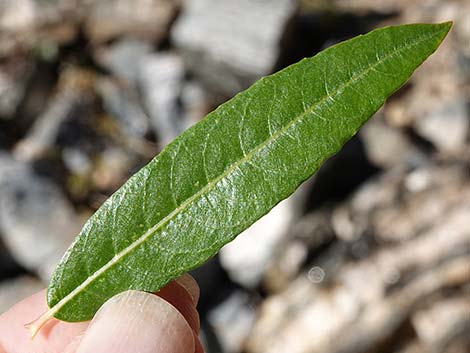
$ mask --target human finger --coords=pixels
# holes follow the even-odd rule
[[[127,291],[114,296],[100,308],[81,341],[77,353],[92,353],[96,352],[107,353],[131,353],[135,352],[144,353],[193,353],[195,349],[195,342],[192,329],[184,317],[175,307],[159,296],[148,293],[136,291]]]

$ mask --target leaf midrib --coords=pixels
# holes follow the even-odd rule
[[[327,101],[338,95],[345,89],[365,76],[378,65],[400,53],[429,39],[435,36],[436,32],[431,35],[425,36],[407,45],[402,46],[386,55],[367,67],[362,71],[346,81],[336,89],[333,94],[326,94],[314,103],[306,110],[294,118],[290,122],[270,136],[264,141],[255,147],[240,159],[231,164],[227,169],[217,177],[210,181],[196,193],[184,201],[171,212],[132,243],[118,253],[104,265],[96,271],[72,291],[64,297],[49,310],[49,314],[53,315],[72,299],[87,287],[91,283],[120,260],[143,243],[177,215],[185,210],[196,200],[214,187],[219,182],[230,175],[235,169],[245,162],[250,160],[256,153],[267,147],[270,143],[275,141],[297,123]],[[324,54],[335,46],[325,49]]]

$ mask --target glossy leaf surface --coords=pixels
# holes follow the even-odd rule
[[[386,98],[404,84],[416,68],[438,47],[450,28],[450,23],[435,25],[419,24],[384,28],[339,44],[261,80],[220,107],[177,138],[106,201],[88,221],[57,267],[48,290],[48,304],[51,309],[43,318],[54,316],[65,321],[88,321],[106,300],[117,293],[129,289],[156,291],[172,279],[204,262],[216,254],[219,249],[289,195],[319,168],[323,161],[338,151],[383,104]]]

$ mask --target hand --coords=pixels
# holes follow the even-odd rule
[[[67,323],[53,319],[43,327],[34,340],[30,339],[29,332],[25,329],[24,324],[34,320],[47,309],[44,290],[22,301],[0,316],[0,353],[150,353],[204,353],[197,334],[199,330],[199,316],[196,310],[196,306],[199,296],[199,289],[194,279],[188,275],[184,275],[160,290],[156,295],[137,291],[128,291],[117,295],[106,302],[99,310],[91,322]]]

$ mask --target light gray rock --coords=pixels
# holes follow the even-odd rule
[[[465,166],[442,167],[440,168],[429,164],[407,172],[403,166],[395,167],[364,184],[353,194],[347,203],[341,205],[333,210],[332,219],[332,224],[336,234],[341,240],[348,241],[359,239],[365,233],[372,232],[375,238],[381,242],[392,243],[399,243],[417,236],[421,230],[432,226],[442,218],[444,214],[470,196],[470,188],[467,178],[468,171],[465,170]]]
[[[22,55],[12,55],[0,64],[0,119],[11,119],[24,96],[26,87],[33,71],[34,65],[31,61]]]
[[[331,210],[326,209],[313,211],[297,220],[289,225],[288,236],[284,237],[281,243],[270,258],[270,262],[263,275],[263,284],[266,290],[270,293],[276,293],[288,287],[291,282],[295,279],[307,260],[309,253],[318,249],[333,241],[335,237],[331,222]]]
[[[128,152],[122,148],[116,147],[110,147],[101,152],[96,159],[92,173],[92,180],[95,187],[99,190],[104,190],[110,192],[115,190],[123,184],[129,176],[129,173],[135,160],[132,157]]]
[[[241,351],[246,340],[249,334],[255,319],[255,307],[253,301],[246,292],[240,290],[234,292],[224,301],[210,311],[207,316],[207,321],[211,326],[218,338],[223,351],[219,353],[237,353]]]
[[[36,5],[35,1],[31,0],[4,0],[0,5],[0,27],[4,30],[16,31],[33,27],[35,21],[35,17],[37,12]]]
[[[64,123],[72,119],[88,117],[91,112],[91,105],[95,93],[93,88],[94,76],[90,71],[71,66],[61,72],[57,86],[57,93],[50,99],[46,108],[34,122],[23,139],[18,142],[14,149],[14,154],[16,158],[27,161],[33,160],[37,159],[46,154],[56,147],[56,143]],[[67,143],[75,142],[77,141],[67,141]]]
[[[3,72],[0,72],[0,118],[6,119],[6,118],[10,117],[15,110],[22,95],[24,91],[24,87],[20,87],[23,85],[17,85],[10,80]]]
[[[65,165],[70,172],[75,175],[86,176],[91,172],[92,166],[92,162],[87,154],[79,149],[75,148],[64,148],[62,152],[62,159]]]
[[[139,86],[142,92],[144,102],[150,117],[150,122],[162,145],[165,145],[185,129],[187,125],[182,116],[180,107],[178,101],[182,88],[184,76],[184,66],[180,57],[174,53],[155,53],[145,57],[140,61],[139,82]]]
[[[445,300],[447,288],[452,287],[456,297],[464,295],[468,277],[470,241],[470,231],[467,225],[470,212],[470,185],[465,167],[453,165],[430,166],[409,172],[394,169],[365,184],[348,200],[333,210],[331,220],[334,232],[339,239],[315,257],[311,263],[304,263],[303,269],[288,286],[281,286],[277,294],[271,296],[262,304],[255,324],[248,341],[247,353],[279,353],[287,351],[294,353],[360,353],[380,350],[381,344],[397,337],[401,329],[412,321],[422,340],[416,347],[433,347],[432,336],[441,348],[446,337],[454,337],[453,322],[466,325],[456,313],[460,310],[449,311],[449,320],[442,315],[437,329],[443,333],[441,338],[419,320],[419,313],[425,303],[439,303]],[[280,270],[291,252],[297,257],[305,257],[302,247],[298,248],[292,241],[275,259]],[[366,235],[376,240],[368,244]]]
[[[185,2],[183,11],[172,29],[171,37],[173,41],[183,54],[186,64],[197,77],[207,85],[208,89],[228,95],[232,95],[248,86],[259,78],[271,72],[279,56],[281,39],[289,22],[296,12],[296,2],[291,0],[243,0],[239,1],[223,0],[191,0]]]
[[[78,232],[81,224],[70,203],[56,185],[45,179],[34,174],[30,167],[25,163],[14,160],[8,155],[3,152],[0,156],[0,233],[6,246],[17,262],[26,268],[36,273],[47,282],[56,264]]]
[[[416,129],[421,135],[429,140],[441,151],[449,153],[453,153],[461,151],[465,149],[468,151],[470,148],[470,142],[468,139],[470,135],[470,113],[468,110],[467,104],[463,98],[454,101],[442,106],[440,109],[433,111],[430,114],[416,121]]]
[[[49,151],[54,145],[58,136],[61,124],[66,120],[75,107],[76,99],[76,95],[71,92],[64,92],[66,93],[61,93],[57,99],[53,99],[44,113],[39,116],[25,138],[18,143],[15,148],[15,154],[18,158],[26,160],[32,160],[37,158]]]
[[[309,183],[305,183],[295,193],[288,198],[282,201],[267,214],[239,235],[231,242],[224,246],[219,252],[219,256],[222,267],[226,270],[232,280],[248,288],[255,288],[260,282],[271,261],[278,255],[278,250],[290,236],[291,227],[294,221],[298,219],[300,211],[306,196]]]
[[[104,42],[124,35],[128,36],[141,38],[153,42],[157,42],[165,37],[169,26],[174,17],[179,6],[179,0],[105,0],[103,1],[93,1],[87,8],[87,14],[85,20],[85,31],[91,41],[95,43]]]
[[[108,78],[102,78],[97,83],[96,87],[103,100],[104,108],[112,117],[116,118],[122,130],[127,134],[141,138],[145,136],[150,131],[150,123],[149,118],[139,103],[137,95],[133,87],[128,87]]]
[[[229,274],[232,280],[246,287],[251,288],[256,287],[259,283],[271,259],[274,255],[277,247],[285,236],[294,217],[292,197],[281,202],[266,215],[242,233],[233,241],[222,248],[219,253],[220,260],[223,267]]]
[[[258,317],[248,341],[247,351],[251,353],[279,353],[288,351],[294,353],[316,352],[331,353],[356,353],[374,351],[381,343],[394,336],[407,319],[416,312],[422,303],[432,298],[436,301],[445,297],[446,289],[451,286],[462,293],[468,277],[468,267],[469,232],[465,224],[470,208],[468,201],[447,212],[447,223],[439,223],[417,238],[390,248],[385,247],[362,260],[345,262],[332,273],[329,282],[317,281],[321,277],[312,275],[312,268],[318,274],[323,267],[321,263],[307,270],[281,293],[270,297],[261,306]]]
[[[139,77],[139,69],[142,58],[151,53],[152,47],[149,43],[141,40],[129,38],[123,38],[112,44],[101,48],[96,51],[95,56],[96,60],[104,67],[110,71],[119,78],[123,79],[135,85]]]
[[[80,0],[53,0],[47,1],[25,0],[2,0],[0,3],[0,57],[11,55],[11,51],[16,48],[21,47],[27,49],[36,48],[41,45],[41,40],[45,39],[50,43],[66,43],[71,41],[75,37],[82,14],[82,9],[80,5]]]
[[[187,80],[183,85],[180,98],[183,108],[184,112],[185,120],[188,126],[193,124],[197,122],[210,112],[210,105],[207,91],[195,80]]]
[[[10,308],[15,304],[29,296],[39,291],[45,287],[44,283],[38,279],[31,276],[25,275],[16,278],[7,280],[0,282],[0,315],[6,311]]]
[[[388,168],[400,164],[404,164],[408,165],[413,164],[414,161],[420,157],[420,153],[411,143],[400,129],[388,125],[379,117],[374,117],[361,129],[359,133],[363,141],[368,159],[375,165],[382,168]]]
[[[462,297],[452,298],[440,301],[415,313],[412,318],[413,324],[416,329],[418,337],[424,344],[429,351],[440,352],[448,352],[450,343],[460,336],[466,337],[467,347],[470,342],[470,338],[468,334],[470,326],[470,302],[467,297],[463,296]]]

